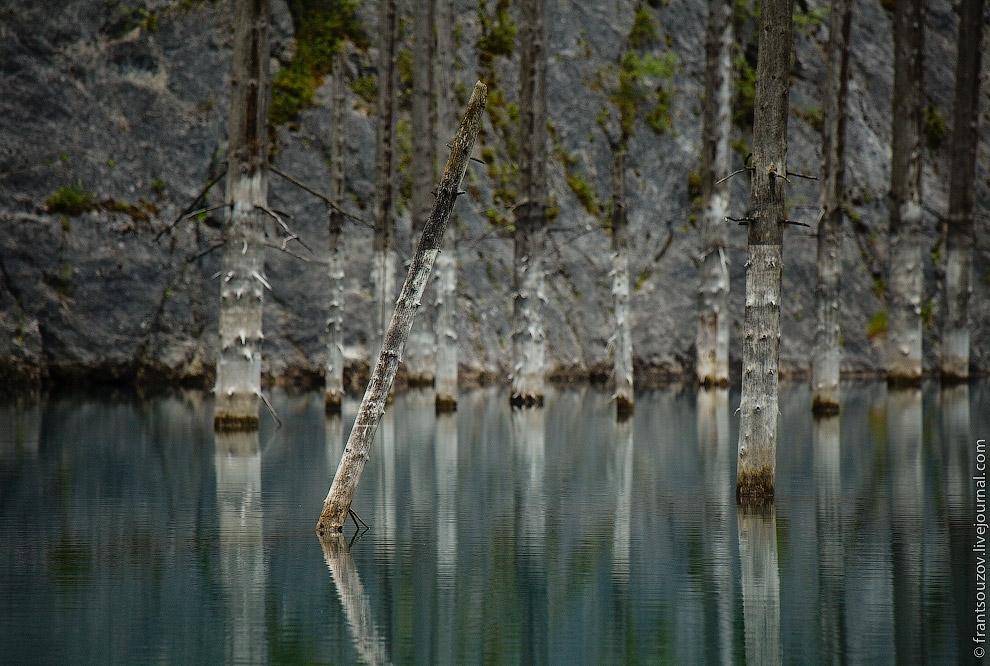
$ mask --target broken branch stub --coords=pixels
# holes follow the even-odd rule
[[[435,202],[427,221],[383,341],[382,349],[363,398],[343,454],[324,504],[316,529],[320,536],[340,532],[346,519],[377,428],[381,419],[412,324],[442,242],[449,216],[455,202],[479,129],[487,98],[487,87],[478,81],[453,143],[447,164],[437,189]]]

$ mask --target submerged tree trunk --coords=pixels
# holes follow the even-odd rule
[[[436,180],[435,149],[436,123],[434,99],[434,57],[435,53],[434,34],[434,0],[422,0],[413,5],[414,58],[411,107],[413,160],[410,167],[412,183],[412,248],[415,249],[432,206],[432,190]],[[409,385],[433,385],[435,374],[434,341],[432,331],[432,308],[426,306],[417,317],[406,348],[405,369]]]
[[[842,262],[844,175],[844,160],[851,7],[851,0],[833,0],[829,16],[828,64],[823,95],[823,180],[821,192],[821,215],[818,227],[816,303],[816,328],[812,354],[813,412],[817,415],[836,415],[839,410],[839,344],[840,326],[839,293]]]
[[[545,353],[545,278],[543,264],[546,214],[547,181],[546,172],[546,51],[544,27],[545,0],[523,0],[520,11],[521,36],[520,77],[520,123],[519,194],[521,201],[516,210],[516,225],[514,249],[513,356],[511,403],[516,407],[542,405],[544,393]]]
[[[329,245],[328,272],[330,296],[326,326],[327,334],[327,354],[325,370],[325,408],[328,413],[340,413],[343,396],[343,339],[342,335],[343,305],[344,254],[341,242],[343,215],[339,209],[343,202],[345,190],[344,159],[344,130],[343,119],[345,100],[345,88],[342,51],[338,51],[334,57],[332,67],[333,134],[331,148],[331,168],[330,197],[337,205],[329,210]]]
[[[923,35],[924,13],[923,0],[897,0],[894,18],[894,80],[892,114],[892,150],[889,229],[889,270],[887,294],[888,324],[887,357],[887,381],[892,386],[920,386],[922,370],[922,335],[921,304],[923,285],[922,193],[921,189],[923,102],[922,86],[923,70]]]
[[[324,505],[317,527],[317,533],[326,534],[340,531],[347,516],[378,425],[382,417],[403,350],[442,241],[449,215],[455,201],[480,126],[481,118],[487,98],[487,87],[478,81],[452,147],[450,156],[442,178],[437,188],[436,200],[391,319],[378,362],[375,366]]]
[[[743,348],[742,385],[736,495],[740,503],[773,502],[777,434],[782,245],[784,218],[789,75],[791,47],[791,0],[769,0],[763,3],[755,96],[752,187],[751,191]]]
[[[633,378],[633,358],[629,304],[628,233],[626,203],[625,150],[621,149],[613,156],[612,175],[612,211],[611,230],[612,236],[613,288],[615,327],[613,348],[614,362],[615,396],[618,420],[623,420],[632,415],[634,403]]]
[[[436,350],[435,407],[437,412],[449,412],[456,409],[457,399],[458,352],[456,327],[457,281],[456,245],[457,219],[456,212],[452,212],[442,251],[436,260],[436,308],[435,337]],[[437,29],[435,78],[437,113],[437,155],[443,154],[442,150],[456,131],[456,119],[453,106],[454,85],[454,47],[452,37],[454,17],[452,0],[436,0],[436,24],[451,29]]]
[[[705,102],[702,121],[701,194],[702,218],[702,250],[699,271],[697,351],[697,375],[699,383],[706,386],[728,386],[728,354],[730,318],[728,308],[729,279],[726,250],[728,232],[726,223],[729,201],[729,185],[727,181],[718,182],[728,176],[730,148],[732,85],[732,54],[733,46],[732,3],[725,0],[710,0],[706,38],[705,83]]]
[[[945,296],[947,308],[941,347],[940,371],[943,383],[966,381],[969,376],[969,304],[972,288],[974,181],[979,132],[978,127],[979,93],[981,74],[984,0],[962,0],[960,14],[952,147],[947,239]]]
[[[371,282],[374,293],[374,337],[369,364],[374,367],[381,348],[386,327],[394,305],[395,280],[397,261],[395,238],[395,153],[398,29],[396,0],[381,0],[379,28],[380,45],[376,137],[376,200]]]
[[[264,276],[264,232],[268,184],[267,165],[268,145],[269,63],[268,0],[241,0],[236,3],[230,116],[226,200],[228,208],[224,228],[224,245],[220,278],[220,348],[216,370],[214,427],[218,430],[254,429],[258,427],[261,365],[263,290],[269,286]]]

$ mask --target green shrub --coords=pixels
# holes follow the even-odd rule
[[[94,194],[85,190],[79,185],[66,186],[49,196],[45,201],[47,212],[55,214],[61,214],[74,217],[93,210],[97,208]]]

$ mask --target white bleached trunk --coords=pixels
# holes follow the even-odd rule
[[[373,336],[369,366],[374,367],[381,349],[383,338],[394,304],[397,257],[395,239],[395,160],[397,64],[398,50],[398,21],[396,0],[380,0],[377,120],[376,127],[376,181],[375,226],[373,240],[372,273],[371,277],[374,307],[372,324]]]
[[[458,193],[479,129],[482,115],[487,99],[487,87],[478,81],[457,134],[452,144],[451,154],[437,190],[436,201],[396,305],[378,360],[375,365],[344,452],[325,501],[317,527],[317,533],[324,534],[340,531],[345,521],[387,401],[409,333],[440,247],[450,213]]]
[[[434,98],[435,12],[435,0],[422,0],[413,5],[414,58],[411,108],[413,160],[410,166],[412,183],[411,211],[412,215],[412,246],[414,251],[432,206],[432,193],[436,180],[435,148],[436,144],[436,122]],[[412,386],[429,386],[435,382],[435,358],[432,320],[435,311],[427,303],[417,315],[406,348],[404,363],[408,383]]]
[[[922,197],[921,180],[923,145],[922,139],[923,111],[923,39],[924,11],[923,0],[901,0],[896,3],[893,25],[894,37],[894,83],[892,109],[892,145],[889,232],[889,269],[887,293],[888,325],[887,354],[887,384],[896,387],[919,386],[922,373],[922,336],[921,303],[923,292],[923,274]]]
[[[327,354],[325,368],[325,408],[328,413],[340,413],[343,397],[343,336],[342,331],[344,296],[344,255],[341,239],[343,223],[343,216],[339,210],[332,208],[329,213],[329,249],[328,262],[329,300],[326,326],[327,338]],[[333,135],[331,146],[331,169],[330,196],[338,206],[342,206],[345,193],[344,152],[344,124],[345,86],[342,50],[335,54],[332,66]]]
[[[743,339],[743,359],[736,493],[739,503],[773,502],[777,436],[781,284],[786,168],[788,97],[791,45],[791,0],[768,0],[762,6],[755,102],[752,185],[748,234],[748,252]]]
[[[702,157],[701,162],[702,248],[699,272],[697,350],[697,375],[699,383],[706,386],[728,386],[728,355],[730,319],[728,308],[729,279],[726,249],[728,232],[726,218],[730,199],[728,181],[719,183],[729,172],[732,95],[732,58],[733,46],[732,3],[725,0],[710,0],[706,35],[705,88],[705,105],[702,121]]]
[[[634,404],[633,375],[633,353],[631,336],[628,243],[628,227],[626,213],[625,182],[625,153],[621,150],[614,155],[612,169],[613,204],[612,219],[612,288],[614,308],[615,326],[613,343],[615,394],[617,416],[621,421],[632,415]]]
[[[456,251],[457,215],[453,210],[442,250],[436,261],[436,314],[434,340],[436,345],[435,404],[438,412],[455,411],[457,404],[458,343],[457,330],[457,260]],[[455,59],[452,31],[440,29],[436,34],[437,64],[434,81],[436,88],[437,120],[437,155],[442,155],[450,138],[456,132],[456,120],[453,108]],[[436,0],[436,23],[441,26],[454,26],[454,14],[451,0]]]
[[[977,149],[979,142],[979,97],[981,78],[984,0],[964,0],[960,5],[960,14],[952,147],[945,281],[946,315],[941,344],[940,373],[944,383],[966,381],[969,376],[970,337],[969,307],[972,288],[974,186]]]
[[[224,227],[224,244],[220,276],[220,314],[219,331],[220,351],[217,358],[214,423],[215,430],[257,429],[261,392],[261,361],[263,293],[269,286],[264,276],[264,232],[268,193],[267,162],[268,142],[267,137],[269,78],[268,0],[242,0],[236,3],[230,116],[226,200],[228,207]]]
[[[545,278],[543,260],[545,237],[547,186],[546,165],[547,151],[546,104],[546,85],[545,0],[525,0],[520,8],[521,42],[520,69],[520,125],[519,194],[522,202],[517,208],[514,252],[513,335],[513,362],[510,400],[513,406],[525,407],[541,405],[543,401],[545,366]]]
[[[829,16],[829,35],[827,73],[822,96],[823,104],[823,182],[821,192],[821,215],[818,228],[816,302],[816,326],[811,365],[814,414],[833,415],[838,413],[840,360],[839,346],[840,328],[839,293],[842,262],[844,177],[846,108],[848,83],[849,39],[851,20],[851,0],[833,0]]]

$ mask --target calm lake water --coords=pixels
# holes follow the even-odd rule
[[[435,418],[431,392],[399,393],[384,420],[353,506],[371,528],[348,547],[354,528],[348,523],[344,539],[322,545],[313,530],[358,404],[346,403],[343,419],[325,419],[321,394],[272,394],[284,427],[276,428],[267,414],[257,436],[213,437],[209,394],[194,391],[147,399],[125,392],[62,393],[0,401],[0,663],[5,664],[859,664],[973,664],[976,626],[975,485],[977,440],[990,435],[990,382],[966,387],[892,393],[881,384],[846,384],[841,419],[812,422],[809,390],[802,384],[783,385],[775,508],[758,514],[738,511],[734,496],[738,394],[678,387],[639,394],[633,421],[616,426],[607,394],[593,389],[551,392],[544,409],[511,413],[504,390],[463,393],[457,415]]]

